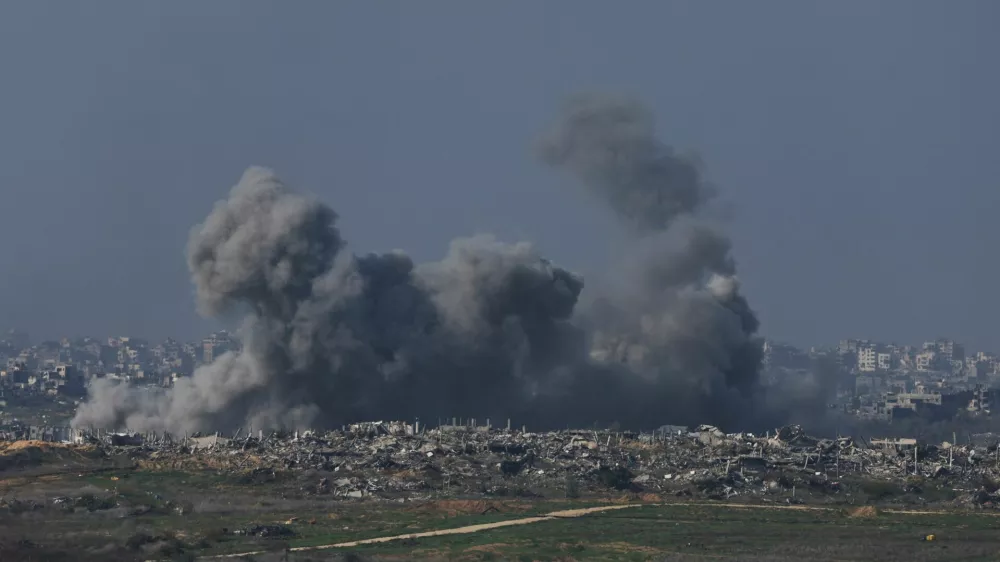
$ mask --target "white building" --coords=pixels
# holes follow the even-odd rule
[[[858,348],[857,356],[858,360],[858,370],[862,372],[873,372],[877,370],[878,366],[878,355],[875,348],[872,346]]]
[[[936,356],[936,352],[934,351],[926,350],[915,355],[915,362],[917,371],[931,371],[934,367]]]

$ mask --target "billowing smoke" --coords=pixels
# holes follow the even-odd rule
[[[150,393],[106,382],[91,386],[90,398],[79,410],[74,423],[101,427],[162,428],[186,431],[232,427],[246,423],[259,427],[297,427],[334,424],[369,416],[412,416],[423,412],[482,411],[484,417],[529,401],[534,385],[571,353],[575,332],[568,322],[583,284],[580,279],[542,259],[530,244],[505,245],[485,236],[456,240],[442,262],[416,267],[404,253],[354,256],[344,249],[333,211],[321,203],[292,192],[267,170],[251,167],[205,222],[193,231],[187,254],[201,312],[211,315],[247,310],[242,352],[226,354],[164,392]]]
[[[706,184],[695,160],[679,155],[657,139],[652,114],[633,100],[587,96],[571,100],[560,119],[543,138],[539,150],[546,162],[571,171],[592,194],[609,205],[633,230],[636,251],[627,257],[633,262],[621,294],[609,296],[601,305],[600,317],[593,325],[594,355],[601,360],[623,362],[652,379],[687,380],[687,388],[700,388],[711,395],[717,387],[735,388],[745,394],[755,390],[760,362],[760,344],[753,339],[759,323],[739,290],[735,263],[730,254],[730,241],[724,233],[698,216],[698,210],[712,199],[715,192]]]
[[[641,105],[625,100],[582,98],[571,102],[540,144],[540,154],[547,163],[568,171],[621,218],[633,237],[633,249],[615,269],[623,289],[598,296],[586,310],[579,310],[583,279],[543,258],[530,243],[506,244],[487,236],[456,239],[441,262],[416,265],[403,253],[356,255],[348,251],[336,225],[338,215],[325,204],[290,190],[267,169],[251,168],[191,236],[187,254],[200,312],[208,316],[245,314],[242,351],[225,354],[167,390],[151,391],[103,380],[93,383],[73,422],[77,426],[183,431],[334,426],[364,418],[431,419],[454,416],[516,420],[545,426],[618,422],[633,425],[712,422],[732,425],[766,417],[753,410],[761,348],[754,338],[758,323],[740,290],[727,236],[698,213],[713,197],[694,160],[677,155],[656,139],[652,116]]]
[[[589,190],[640,231],[661,231],[666,229],[680,216],[691,215],[713,197],[712,190],[705,184],[696,161],[676,154],[656,138],[653,115],[635,100],[595,96],[578,96],[567,103],[559,120],[544,134],[538,148],[543,159],[552,165],[563,166],[577,174]]]

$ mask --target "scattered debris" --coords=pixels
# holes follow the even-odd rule
[[[575,496],[602,489],[723,499],[758,496],[769,502],[801,503],[803,496],[843,495],[848,503],[905,498],[920,504],[927,495],[947,490],[951,502],[979,509],[1000,509],[1000,457],[996,443],[928,444],[911,439],[823,439],[807,436],[800,426],[781,427],[762,436],[748,433],[727,434],[707,424],[690,431],[675,426],[649,434],[614,431],[572,430],[538,433],[486,425],[453,424],[434,428],[401,422],[368,422],[337,431],[292,433],[240,431],[229,437],[218,434],[180,437],[164,433],[92,432],[77,436],[83,445],[58,445],[64,448],[87,448],[106,458],[121,459],[145,469],[212,468],[253,484],[274,481],[289,473],[315,471],[317,479],[302,487],[303,492],[347,500],[473,494],[528,498],[540,490],[555,490]],[[60,505],[91,510],[113,507],[109,500],[59,498]],[[42,445],[38,445],[1,444],[0,451],[36,450]]]
[[[295,532],[291,529],[284,525],[266,524],[254,525],[235,530],[233,534],[265,538],[290,537],[295,536]]]

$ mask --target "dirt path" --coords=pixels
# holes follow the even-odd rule
[[[516,519],[484,524],[472,525],[448,529],[382,537],[324,545],[290,548],[289,552],[300,552],[339,548],[345,548],[403,540],[439,536],[474,533],[486,530],[519,525],[523,525],[565,518],[574,518],[593,513],[662,504],[627,504],[623,505],[604,506],[558,511],[539,516]],[[201,559],[212,559],[235,558],[262,554],[266,551],[255,551],[232,554],[203,557]]]
[[[753,509],[791,510],[808,511],[842,511],[849,506],[838,506],[834,507],[826,506],[791,505],[769,504],[712,503],[698,502],[671,502],[663,505],[671,506],[718,507]],[[878,512],[887,514],[906,515],[938,515],[952,513],[964,514],[973,513],[977,516],[987,516],[1000,517],[1000,513],[981,511],[971,512],[965,511],[900,509],[888,508],[879,508]]]

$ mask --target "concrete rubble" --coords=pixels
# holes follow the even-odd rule
[[[233,474],[249,483],[271,481],[283,474],[297,473],[302,481],[315,476],[301,491],[345,500],[369,498],[398,499],[437,495],[552,496],[612,490],[717,499],[756,497],[765,501],[865,501],[873,499],[914,503],[948,502],[984,508],[1000,508],[1000,455],[996,442],[934,445],[903,439],[811,438],[798,426],[781,427],[764,435],[727,434],[709,425],[690,430],[670,425],[652,433],[575,430],[537,432],[456,422],[432,428],[401,422],[369,422],[326,432],[267,433],[241,430],[232,435],[182,436],[120,432],[85,432],[76,441],[94,445],[110,457],[127,457],[140,466],[153,469],[209,468]]]

